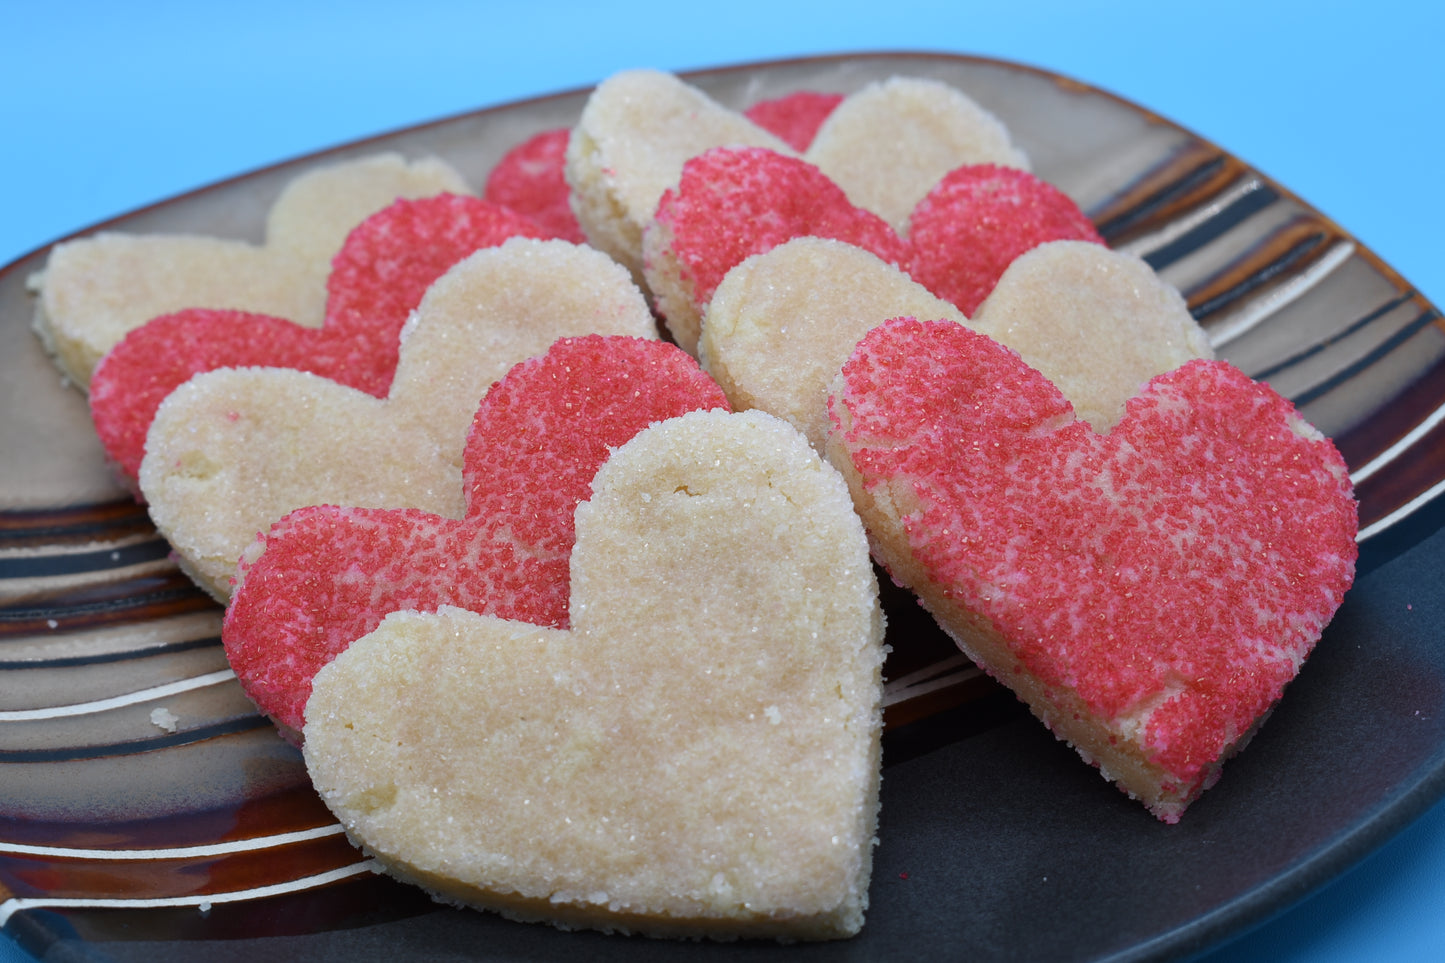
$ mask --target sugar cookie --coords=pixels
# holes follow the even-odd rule
[[[643,236],[646,281],[674,339],[687,350],[695,351],[701,315],[722,277],[750,254],[760,254],[792,237],[815,236],[848,241],[905,270],[928,289],[970,316],[1016,256],[1042,243],[1061,239],[1104,243],[1088,219],[1067,195],[1025,171],[993,165],[969,165],[947,172],[918,205],[910,236],[902,238],[880,218],[855,205],[836,183],[808,161],[759,148],[718,148],[687,161],[677,185],[664,193]]]
[[[568,569],[576,505],[588,496],[594,475],[610,451],[650,424],[697,408],[728,406],[721,391],[684,352],[660,340],[595,336],[557,341],[543,356],[520,362],[485,395],[474,419],[464,453],[465,518],[455,520],[417,510],[314,506],[289,513],[246,550],[221,630],[227,657],[248,696],[288,734],[297,739],[315,671],[395,610],[426,610],[452,605],[539,625],[567,627]]]
[[[464,256],[514,236],[549,237],[551,233],[529,219],[493,203],[463,195],[444,194],[422,199],[397,201],[353,229],[331,267],[325,324],[319,328],[302,326],[285,319],[236,311],[191,308],[155,319],[131,331],[101,359],[92,376],[89,402],[93,421],[106,455],[133,486],[144,451],[146,433],[158,407],[168,394],[193,375],[216,368],[256,366],[285,367],[308,371],[376,396],[386,396],[396,369],[400,330],[431,284]]]
[[[388,153],[321,167],[296,177],[281,193],[268,214],[265,243],[259,245],[198,235],[137,235],[109,231],[54,246],[38,282],[35,329],[65,375],[81,389],[87,389],[94,366],[128,331],[164,314],[196,307],[237,310],[286,318],[312,328],[323,323],[329,262],[355,225],[397,199],[423,197],[444,192],[467,194],[471,190],[459,173],[437,158],[407,161],[397,154]]]
[[[1348,474],[1339,453],[1282,398],[1220,361],[1193,361],[1148,383],[1107,436],[1078,421],[1058,390],[1007,348],[957,324],[896,319],[868,332],[834,384],[828,454],[847,479],[878,556],[896,580],[909,587],[968,655],[1016,692],[1058,736],[1162,820],[1175,823],[1189,803],[1219,778],[1221,764],[1251,737],[1319,638],[1353,579],[1357,517]]]
[[[642,231],[651,220],[664,191],[676,184],[686,161],[715,147],[762,147],[785,154],[795,153],[784,140],[668,73],[634,69],[616,74],[595,88],[573,130],[567,154],[567,179],[572,189],[574,210],[589,240],[642,277]],[[913,78],[895,78],[866,86],[833,108],[803,157],[821,156],[820,168],[841,185],[857,205],[886,197],[889,210],[874,210],[901,231],[905,224],[893,220],[896,206],[906,214],[946,171],[964,164],[992,163],[1027,166],[1027,157],[1009,142],[1001,123],[962,94],[939,82]],[[853,157],[868,142],[889,146],[886,157],[873,164]]]
[[[483,190],[484,199],[500,204],[526,216],[548,229],[554,236],[577,243],[585,243],[585,237],[570,206],[570,192],[565,179],[565,158],[570,130],[563,128],[543,131],[508,151],[489,174]]]
[[[227,599],[238,559],[254,538],[291,510],[320,503],[382,508],[411,507],[459,519],[465,511],[461,480],[464,439],[482,396],[514,363],[545,352],[558,338],[596,333],[656,338],[656,327],[644,299],[624,270],[597,251],[565,242],[513,238],[499,247],[481,250],[455,266],[432,286],[403,333],[399,364],[388,396],[381,399],[305,372],[274,368],[222,369],[197,375],[165,398],[151,426],[138,480],[153,521],[174,549],[183,569],[220,600]]]
[[[850,936],[862,926],[877,814],[882,645],[881,616],[866,541],[842,482],[789,426],[761,413],[695,412],[654,425],[617,450],[597,474],[591,498],[578,507],[571,570],[571,629],[542,628],[457,609],[393,614],[319,672],[306,710],[305,757],[314,782],[349,834],[392,874],[449,901],[563,926],[683,937],[821,939]]]
[[[726,276],[708,307],[698,352],[705,368],[722,385],[735,409],[760,408],[790,421],[821,451],[828,432],[826,401],[829,384],[864,333],[890,317],[903,316],[964,322],[1019,351],[1028,363],[1058,385],[1079,415],[1100,431],[1106,431],[1122,413],[1123,405],[1149,378],[1211,353],[1205,334],[1191,316],[1182,297],[1138,258],[1091,243],[1071,241],[1047,242],[1014,262],[972,320],[872,254],[848,244],[805,236],[743,262]]]

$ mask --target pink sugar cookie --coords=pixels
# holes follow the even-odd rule
[[[971,315],[1016,257],[1045,242],[1068,239],[1104,243],[1089,221],[1067,195],[1025,171],[993,165],[970,165],[952,170],[918,203],[909,239],[900,238],[884,220],[854,204],[825,173],[805,161],[761,148],[718,148],[686,162],[679,185],[664,194],[643,237],[645,276],[673,337],[684,349],[695,352],[705,310],[722,278],[749,255],[762,254],[791,239],[808,236],[847,241],[904,270],[936,296],[952,302],[965,316]]]
[[[594,88],[569,139],[566,169],[573,207],[590,242],[640,277],[644,266],[643,235],[665,191],[677,185],[685,162],[718,147],[763,147],[791,156],[796,152],[784,139],[673,76],[654,70],[627,70],[614,75]],[[943,83],[919,78],[894,77],[856,89],[835,106],[812,139],[803,157],[831,177],[857,205],[881,217],[898,231],[905,229],[909,213],[946,172],[964,164],[996,163],[1027,167],[1027,157],[1013,145],[1004,125],[964,94]]]
[[[554,236],[577,243],[585,243],[586,239],[569,203],[570,190],[565,179],[565,159],[570,131],[564,128],[545,131],[534,136],[506,153],[489,174],[483,193],[484,198],[524,215],[553,232]]]
[[[844,95],[811,91],[800,91],[780,97],[761,101],[744,110],[744,116],[760,127],[776,135],[798,152],[806,151],[825,120],[844,99]]]
[[[354,228],[334,260],[328,281],[326,319],[323,328],[304,327],[279,318],[232,310],[189,309],[160,317],[131,331],[104,356],[91,377],[90,400],[92,419],[106,453],[133,487],[144,454],[146,434],[161,402],[179,385],[200,372],[229,367],[283,367],[308,371],[379,397],[386,396],[396,369],[400,330],[433,281],[472,251],[497,245],[511,236],[548,238],[551,232],[523,216],[495,204],[467,196],[444,194],[425,199],[397,201]]]
[[[910,273],[921,284],[971,317],[1010,264],[1019,256],[1047,241],[1074,240],[1105,243],[1091,222],[1066,194],[1044,181],[1019,169],[994,165],[975,165],[956,169],[945,176],[915,208],[910,221],[910,238],[915,249]]]
[[[897,580],[910,587],[966,653],[1015,691],[1050,728],[1160,818],[1170,823],[1219,776],[1221,764],[1248,740],[1316,643],[1353,579],[1357,517],[1347,470],[1334,446],[1300,418],[1289,402],[1221,361],[1192,361],[1149,382],[1110,434],[1100,435],[1078,420],[1057,390],[1009,349],[960,325],[894,319],[866,335],[832,386],[829,456],[845,475],[881,560]]]
[[[566,627],[574,509],[589,494],[593,475],[611,451],[651,423],[696,409],[728,407],[720,389],[683,352],[663,342],[614,336],[593,336],[560,340],[545,355],[517,365],[481,400],[465,450],[466,517],[455,520],[413,509],[386,510],[327,506],[298,509],[280,520],[248,550],[222,628],[228,659],[249,696],[290,735],[300,732],[314,674],[354,640],[374,629],[388,612],[453,605],[538,625]]]
[[[679,185],[663,194],[653,222],[643,236],[647,279],[676,341],[687,350],[695,353],[700,327],[700,307],[708,303],[726,273],[750,255],[763,253],[795,237],[812,236],[845,241],[874,253],[884,261],[906,269],[910,254],[909,246],[883,219],[850,203],[843,191],[816,167],[803,160],[760,148],[716,148],[685,163]]]
[[[483,193],[483,198],[523,214],[552,231],[555,236],[578,243],[586,243],[586,238],[571,207],[565,173],[566,156],[570,130],[563,128],[541,132],[506,153],[489,174]],[[760,127],[774,134],[799,151],[805,150],[824,121],[844,97],[840,94],[800,91],[783,97],[757,102],[744,115]]]

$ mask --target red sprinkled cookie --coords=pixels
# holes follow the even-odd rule
[[[694,409],[728,407],[720,389],[684,353],[662,341],[595,336],[559,341],[546,355],[518,364],[482,399],[465,450],[466,517],[459,521],[419,511],[312,506],[287,515],[247,552],[222,629],[227,655],[249,697],[284,729],[300,731],[314,673],[354,640],[374,629],[388,612],[452,605],[539,625],[567,626],[568,570],[575,507],[589,494],[593,475],[610,452],[649,424]]]
[[[390,152],[311,168],[287,184],[266,216],[265,241],[261,244],[195,234],[133,234],[109,231],[56,245],[40,277],[35,329],[59,366],[75,384],[85,390],[98,360],[130,331],[160,316],[197,306],[284,317],[309,327],[323,324],[330,263],[350,232],[366,218],[401,198],[429,197],[441,193],[471,194],[471,188],[460,174],[436,157],[411,160]]]
[[[656,323],[641,293],[622,268],[595,249],[560,240],[516,237],[470,254],[433,283],[403,330],[396,375],[383,399],[308,372],[273,367],[223,368],[197,374],[165,398],[150,428],[138,478],[153,523],[170,544],[182,569],[221,601],[230,597],[237,561],[258,535],[294,509],[325,504],[381,508],[417,508],[459,519],[467,511],[462,490],[463,453],[471,422],[486,391],[517,363],[545,353],[558,339],[595,334],[656,338]]]
[[[585,236],[570,206],[568,186],[565,179],[565,159],[570,130],[564,128],[545,131],[536,135],[506,153],[491,172],[484,187],[483,198],[525,215],[554,233],[558,237],[578,243],[585,243]]]
[[[909,232],[914,251],[910,274],[932,292],[971,317],[1015,258],[1047,241],[1075,240],[1105,243],[1090,220],[1064,192],[1025,171],[994,165],[962,167],[947,174],[913,211]]]
[[[717,148],[685,163],[678,187],[664,194],[652,225],[644,233],[645,274],[672,335],[683,348],[695,354],[703,310],[727,272],[749,256],[765,252],[796,237],[813,236],[844,241],[874,253],[885,262],[907,269],[912,249],[883,219],[850,203],[844,192],[819,169],[803,160],[760,148]]]
[[[484,187],[483,197],[523,214],[554,232],[555,236],[583,244],[586,238],[570,204],[570,190],[565,177],[566,156],[570,130],[563,128],[543,131],[507,152],[493,169]],[[844,97],[840,94],[800,91],[783,97],[757,102],[744,113],[746,117],[761,128],[777,136],[798,151],[805,151],[822,124]]]
[[[1339,453],[1281,397],[1222,362],[1193,361],[1148,383],[1107,436],[1078,421],[1059,392],[1008,349],[957,324],[896,319],[865,335],[833,387],[829,457],[845,473],[880,558],[898,580],[910,587],[966,652],[1019,694],[1053,730],[1163,820],[1171,822],[1218,777],[1221,763],[1248,740],[1316,643],[1353,579],[1357,517],[1348,475]]]
[[[133,486],[144,454],[146,433],[161,402],[179,385],[200,372],[229,367],[266,366],[305,370],[376,396],[386,396],[396,369],[400,330],[431,284],[466,255],[516,236],[547,238],[552,233],[529,219],[492,203],[465,196],[445,194],[426,199],[398,201],[365,221],[350,233],[335,260],[328,283],[326,324],[320,328],[304,327],[283,319],[237,311],[193,309],[160,317],[130,332],[97,365],[90,384],[91,415],[106,453]]]
[[[665,192],[643,237],[645,275],[673,336],[687,350],[695,352],[704,311],[721,279],[749,255],[761,254],[794,237],[813,236],[848,241],[901,268],[934,293],[970,316],[1016,256],[1048,241],[1075,240],[1104,243],[1093,226],[1066,194],[1024,171],[992,165],[969,165],[949,172],[917,206],[909,239],[900,238],[884,220],[856,206],[826,174],[806,161],[761,148],[717,148],[686,162],[678,186]]]
[[[1091,242],[1048,241],[1014,260],[972,319],[866,250],[843,242],[802,236],[746,260],[730,271],[709,302],[697,355],[737,409],[758,408],[790,421],[822,452],[830,429],[826,403],[831,383],[867,330],[893,317],[908,316],[959,321],[1011,347],[1053,383],[1092,427],[1105,432],[1123,415],[1125,404],[1149,379],[1195,358],[1212,356],[1207,339],[1179,293],[1139,258]]]
[[[611,76],[594,90],[569,138],[566,169],[573,207],[589,241],[640,277],[643,265],[642,235],[665,191],[676,185],[686,161],[717,147],[763,147],[792,156],[793,149],[783,136],[802,136],[789,129],[775,133],[670,75],[650,70],[628,70]],[[809,142],[803,156],[830,177],[859,206],[875,214],[900,231],[905,229],[909,213],[946,172],[965,164],[995,163],[1027,168],[1028,158],[1014,145],[1004,124],[965,95],[944,83],[917,78],[895,77],[855,90],[832,108]]]
[[[800,152],[806,151],[813,141],[823,123],[845,98],[841,94],[806,91],[800,91],[781,97],[758,102],[744,111],[744,116],[759,126],[784,140],[791,147]]]

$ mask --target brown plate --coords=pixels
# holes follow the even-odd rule
[[[1445,792],[1445,656],[1427,635],[1443,601],[1434,574],[1445,559],[1439,494],[1445,486],[1445,335],[1438,311],[1370,251],[1282,187],[1192,133],[1113,96],[1043,71],[972,57],[918,54],[846,56],[749,65],[689,75],[690,80],[734,107],[801,88],[846,91],[896,73],[935,77],[963,89],[1006,121],[1039,173],[1076,198],[1112,245],[1141,254],[1182,291],[1221,355],[1290,396],[1343,450],[1361,497],[1362,576],[1316,653],[1260,735],[1177,827],[1163,826],[1100,779],[999,690],[979,680],[952,689],[943,703],[908,698],[889,716],[881,824],[868,924],[856,940],[806,949],[813,958],[880,954],[897,945],[981,959],[1162,958],[1206,947],[1295,900],[1359,859]],[[144,514],[110,478],[79,394],[62,383],[31,332],[27,278],[45,264],[42,250],[0,271],[0,924],[36,957],[62,942],[77,954],[118,959],[415,959],[708,957],[737,954],[744,947],[662,943],[557,931],[433,905],[415,891],[372,874],[311,791],[301,761],[240,694],[219,647],[219,610],[178,573]],[[282,186],[307,166],[386,149],[442,155],[478,185],[503,151],[534,132],[573,123],[587,94],[579,91],[463,115],[296,160],[156,205],[102,225],[134,232],[196,231],[259,241],[265,212]],[[937,636],[906,599],[891,599],[890,642],[925,663],[939,653]],[[758,956],[795,956],[800,949],[746,947]]]

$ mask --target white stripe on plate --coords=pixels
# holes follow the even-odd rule
[[[951,686],[983,674],[968,657],[961,654],[948,657],[885,683],[881,705],[885,708],[908,699]]]
[[[1207,331],[1212,348],[1218,348],[1240,337],[1257,326],[1270,315],[1286,306],[1303,295],[1351,257],[1356,249],[1353,243],[1341,242],[1332,246],[1318,261],[1277,289],[1251,303],[1249,309],[1228,317],[1225,321],[1212,325]]]
[[[154,860],[200,858],[266,849],[333,836],[344,832],[344,827],[337,823],[306,830],[204,845],[147,849],[91,849],[25,844],[0,841],[0,853],[93,860]]]
[[[1252,178],[1219,195],[1206,205],[1183,217],[1170,222],[1155,233],[1138,238],[1133,241],[1119,246],[1117,250],[1143,257],[1167,245],[1207,221],[1215,217],[1242,198],[1261,189],[1264,185],[1260,180]]]
[[[1412,430],[1378,456],[1351,474],[1351,482],[1356,486],[1392,461],[1438,425],[1445,419],[1445,406],[1438,408]]]
[[[195,906],[205,912],[213,905],[259,899],[315,888],[366,872],[380,872],[377,861],[369,859],[331,871],[282,883],[237,891],[162,898],[111,898],[57,897],[12,898],[0,903],[0,927],[4,926],[14,913],[31,909],[81,909],[90,908],[141,909]]]
[[[0,722],[23,722],[91,714],[128,706],[196,689],[220,684],[234,679],[233,671],[226,669],[171,683],[95,701],[35,709],[0,711]]]
[[[1445,481],[1442,481],[1385,517],[1378,520],[1357,534],[1357,542],[1361,542],[1387,529],[1408,516],[1436,497],[1445,494]]]

